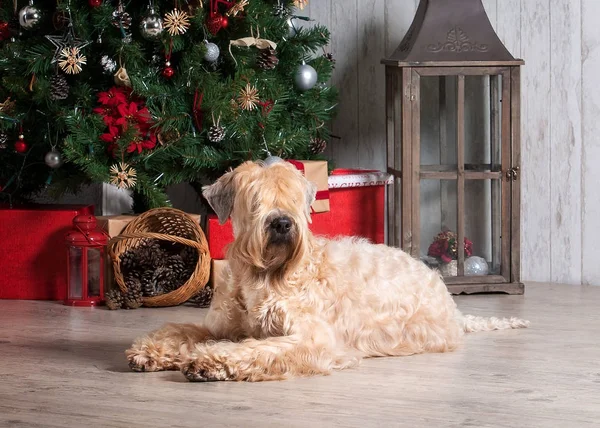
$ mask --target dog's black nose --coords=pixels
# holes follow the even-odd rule
[[[290,231],[292,224],[291,220],[287,217],[278,217],[271,222],[271,228],[275,230],[278,234],[286,234]]]

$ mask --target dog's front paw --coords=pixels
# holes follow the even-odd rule
[[[131,370],[137,372],[153,372],[167,370],[174,370],[179,369],[178,358],[171,355],[167,354],[159,348],[136,343],[125,352]]]
[[[191,359],[182,365],[181,370],[184,375],[189,381],[196,382],[207,382],[233,380],[232,374],[225,364],[219,363],[206,358],[202,358],[200,359]]]

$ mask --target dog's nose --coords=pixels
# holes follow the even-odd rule
[[[292,224],[291,220],[289,218],[285,217],[281,217],[274,219],[271,223],[271,228],[275,230],[278,234],[286,234],[290,231]]]

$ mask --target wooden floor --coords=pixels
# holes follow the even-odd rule
[[[169,321],[194,321],[202,318],[205,310],[189,307],[127,311],[69,308],[53,302],[0,301],[0,427],[355,427],[577,427],[600,426],[600,287],[582,287],[527,283],[525,296],[489,295],[460,296],[456,298],[461,309],[466,313],[523,317],[531,320],[533,326],[526,330],[470,334],[463,348],[454,353],[365,360],[359,368],[336,373],[331,376],[270,383],[188,383],[179,372],[135,373],[128,371],[123,351],[134,337]]]

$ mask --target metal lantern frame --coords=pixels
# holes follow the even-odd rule
[[[456,183],[456,233],[459,246],[465,238],[465,183],[470,180],[488,180],[501,182],[499,195],[491,198],[492,210],[491,226],[492,230],[491,245],[493,256],[499,259],[499,271],[496,275],[464,276],[465,251],[457,251],[457,275],[444,278],[450,293],[501,292],[521,294],[525,291],[520,279],[520,201],[521,195],[519,171],[521,160],[520,129],[520,70],[523,60],[514,58],[503,45],[493,30],[480,0],[421,0],[414,20],[398,49],[389,57],[382,60],[386,73],[387,165],[388,172],[394,176],[394,186],[388,197],[388,244],[402,248],[417,259],[421,254],[420,182],[425,179],[450,180]],[[445,130],[449,116],[441,102],[448,97],[446,79],[455,80],[455,115],[456,165],[421,165],[421,79],[431,76],[438,76],[440,107],[439,114],[440,128]],[[489,76],[491,163],[487,165],[469,165],[465,163],[465,79],[471,76]]]

